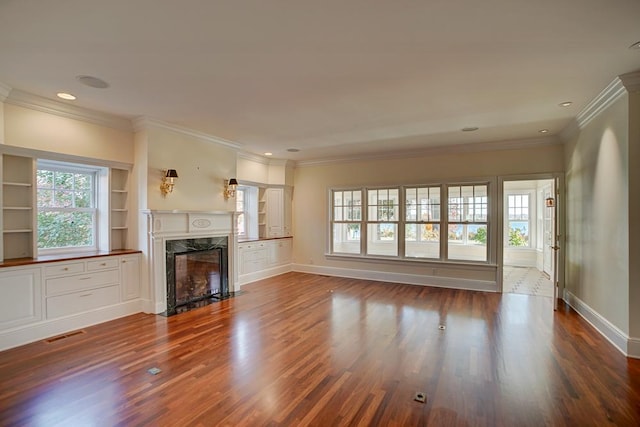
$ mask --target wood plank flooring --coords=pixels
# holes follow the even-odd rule
[[[0,426],[116,426],[143,425],[166,426],[307,426],[373,425],[378,426],[635,426],[640,425],[640,361],[625,358],[575,313],[563,305],[554,315],[549,298],[452,290],[329,277],[298,273],[290,273],[243,287],[243,295],[169,318],[140,314],[88,328],[83,333],[49,343],[39,342],[0,353]],[[413,401],[416,392],[427,393],[426,404]],[[162,370],[155,376],[146,371],[154,366]]]

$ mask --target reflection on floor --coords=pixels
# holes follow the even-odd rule
[[[503,271],[503,292],[508,293],[515,293],[539,296],[553,297],[553,287],[552,282],[545,273],[541,272],[535,268],[523,267],[518,267],[504,266]]]

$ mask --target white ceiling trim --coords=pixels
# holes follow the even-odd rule
[[[11,91],[12,88],[11,87],[0,82],[0,102],[4,102],[8,96]]]
[[[592,120],[626,93],[626,88],[622,81],[619,77],[616,77],[609,85],[578,113],[576,119],[579,130],[582,130]]]
[[[15,89],[12,89],[6,99],[6,103],[39,111],[71,119],[78,120],[125,131],[132,131],[131,121],[125,118],[109,114],[71,105],[42,97]]]
[[[348,163],[363,161],[381,159],[397,159],[430,155],[472,152],[494,151],[520,149],[545,146],[560,145],[564,143],[558,136],[553,135],[548,137],[490,142],[452,145],[432,147],[421,150],[400,152],[396,153],[379,153],[368,155],[356,156],[341,158],[311,160],[305,161],[295,161],[295,167],[315,166],[325,164]]]
[[[133,130],[137,132],[151,128],[158,128],[168,130],[188,136],[206,141],[215,143],[239,150],[244,144],[218,137],[198,131],[156,119],[144,116],[140,116],[133,120]]]
[[[640,92],[640,71],[635,71],[637,72],[627,73],[619,76],[619,77],[623,84],[626,88],[628,92]]]
[[[269,165],[271,159],[251,153],[244,151],[239,151],[237,154],[237,158],[240,158],[258,163],[264,164],[265,165]]]

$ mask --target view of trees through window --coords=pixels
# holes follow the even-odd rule
[[[95,186],[96,172],[74,170],[70,168],[41,166],[37,171],[37,203],[38,249],[45,249],[79,247],[92,247],[96,245],[96,234],[95,219],[96,215],[95,200]]]

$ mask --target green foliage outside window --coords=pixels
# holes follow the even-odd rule
[[[76,171],[40,168],[37,172],[37,199],[38,211],[37,215],[38,231],[38,249],[44,249],[93,246],[95,244],[94,237],[94,228],[95,209],[93,205],[94,194],[93,183],[95,175],[91,172],[80,172]]]

